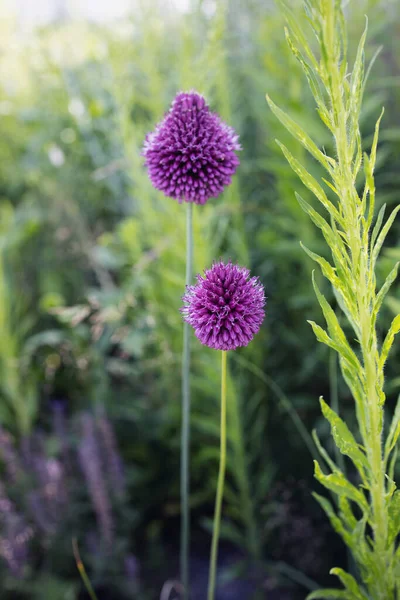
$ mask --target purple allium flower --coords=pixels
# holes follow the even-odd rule
[[[241,149],[237,135],[233,129],[220,120],[218,115],[211,112],[204,98],[195,91],[187,93],[178,93],[169,111],[153,132],[147,135],[143,151],[150,179],[155,188],[162,191],[165,195],[182,201],[205,204],[209,198],[218,196],[231,181],[239,162],[235,152]]]
[[[193,326],[196,337],[205,345],[218,350],[233,350],[241,346],[247,346],[254,336],[259,330],[265,315],[264,309],[265,303],[264,289],[257,277],[251,277],[248,269],[229,263],[218,262],[205,272],[204,276],[198,275],[196,285],[187,287],[183,300],[185,304],[181,311],[186,321]]]

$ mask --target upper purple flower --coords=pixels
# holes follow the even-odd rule
[[[187,287],[183,300],[185,304],[181,311],[186,321],[193,326],[196,337],[204,344],[212,348],[220,350],[233,350],[240,346],[247,346],[259,330],[265,315],[264,309],[265,303],[264,289],[257,277],[250,277],[249,269],[230,263],[217,262],[210,269],[205,271],[204,276],[198,275],[196,285]]]
[[[209,198],[218,196],[230,182],[240,161],[234,152],[241,149],[237,135],[233,129],[220,120],[218,115],[211,112],[204,98],[195,91],[187,93],[179,93],[175,98],[169,111],[153,132],[147,135],[143,151],[145,161],[152,184],[166,195],[182,201],[205,204]]]

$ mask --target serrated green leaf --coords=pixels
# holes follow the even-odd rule
[[[373,231],[372,230],[370,246],[371,251],[371,253],[374,246],[380,230],[383,221],[384,215],[386,208],[386,204],[383,204],[378,214]]]
[[[315,478],[325,487],[336,494],[339,495],[343,494],[358,505],[364,512],[368,511],[368,504],[363,493],[350,483],[340,471],[336,471],[326,476],[322,471],[317,461],[314,461],[315,470],[314,473]]]
[[[335,575],[339,578],[342,583],[347,591],[351,594],[351,598],[355,600],[368,600],[368,598],[360,588],[357,582],[352,575],[346,573],[343,569],[339,568],[332,568],[329,574]]]
[[[279,120],[294,137],[305,147],[307,151],[329,171],[331,170],[331,167],[335,165],[335,161],[331,158],[322,153],[316,145],[301,127],[274,103],[268,95],[266,95],[267,101],[272,111]]]
[[[325,259],[317,254],[313,252],[309,249],[301,242],[300,243],[302,248],[312,259],[320,265],[322,272],[327,279],[331,282],[333,286],[338,287],[340,283],[336,275],[336,269]]]
[[[350,82],[350,113],[353,124],[358,130],[358,123],[362,99],[364,67],[364,50],[368,26],[367,22],[358,46],[357,53]]]
[[[383,109],[377,121],[375,127],[374,137],[369,158],[366,155],[364,162],[366,182],[363,197],[363,211],[365,214],[366,206],[366,200],[368,191],[369,189],[370,198],[367,222],[365,228],[367,234],[369,231],[373,220],[375,205],[375,190],[374,173],[376,161],[376,157],[379,134],[380,124],[384,114],[384,109]],[[371,244],[371,248],[373,247],[376,237]]]
[[[337,350],[337,347],[333,342],[325,330],[323,329],[313,321],[308,320],[307,322],[310,324],[316,337],[319,342],[323,343],[328,346],[333,348],[333,349]]]
[[[381,353],[379,361],[379,366],[382,370],[387,359],[389,353],[394,341],[395,336],[400,330],[400,313],[393,320],[389,330],[382,345]]]
[[[363,154],[362,149],[362,144],[361,135],[358,127],[357,126],[355,134],[356,144],[356,155],[353,164],[353,177],[356,178],[358,173],[359,173],[362,163]]]
[[[334,462],[329,455],[322,445],[320,441],[317,433],[315,429],[312,432],[312,436],[315,444],[321,456],[322,457],[333,472],[337,470],[339,470],[339,468]]]
[[[387,277],[384,283],[376,297],[375,302],[373,307],[372,316],[373,322],[375,324],[378,313],[387,294],[391,286],[395,280],[398,274],[399,262],[397,262]]]
[[[382,119],[384,115],[385,110],[383,107],[380,115],[376,123],[373,141],[370,154],[370,163],[373,173],[375,166],[376,162],[377,148],[379,136],[380,124]]]
[[[328,114],[324,105],[323,98],[318,80],[314,72],[310,66],[304,58],[301,52],[292,39],[289,32],[287,28],[284,27],[286,40],[291,51],[294,56],[301,66],[305,74],[309,84],[310,89],[319,108],[323,114],[326,119]],[[333,127],[330,125],[329,120],[327,125],[331,131]]]
[[[301,27],[299,25],[298,20],[294,13],[290,9],[285,2],[281,0],[277,0],[277,3],[285,16],[292,33],[298,43],[303,49],[311,63],[316,70],[318,69],[318,62],[311,50],[306,37],[303,32]]]
[[[321,294],[317,285],[313,273],[313,286],[324,315],[328,327],[329,335],[321,328],[311,321],[308,321],[313,328],[318,340],[335,349],[356,371],[358,374],[362,372],[361,366],[355,354],[348,344],[346,336],[340,326],[337,318],[333,310],[322,294]]]
[[[393,495],[389,504],[388,511],[388,545],[391,545],[395,540],[397,536],[400,532],[400,491],[398,490]]]
[[[355,517],[351,508],[350,502],[348,500],[345,496],[339,496],[339,502],[340,516],[343,522],[349,530],[349,531],[353,531],[357,526],[357,521]]]
[[[360,449],[354,437],[345,423],[327,404],[321,396],[320,401],[321,409],[324,416],[328,421],[331,428],[331,432],[335,442],[341,453],[349,457],[358,469],[364,480],[365,480],[365,472],[368,468],[368,463],[364,454]]]
[[[297,193],[295,192],[296,198],[304,212],[308,214],[314,223],[323,233],[325,238],[330,246],[330,241],[333,242],[334,240],[334,234],[332,229],[324,218],[308,203]]]
[[[323,294],[321,293],[315,280],[314,271],[312,274],[312,279],[313,287],[322,310],[327,324],[329,333],[331,338],[343,347],[343,350],[350,356],[349,362],[352,362],[360,371],[361,367],[356,356],[349,346],[347,339],[339,323],[336,315],[334,311],[327,301]]]
[[[392,212],[381,231],[373,247],[371,258],[371,264],[373,268],[379,255],[380,250],[383,244],[387,234],[397,214],[400,209],[400,205],[398,205]],[[371,245],[372,248],[372,242]]]
[[[322,508],[326,514],[333,528],[342,538],[346,544],[350,547],[352,541],[350,533],[346,528],[340,518],[335,512],[332,506],[328,499],[314,492],[313,495]]]
[[[337,289],[333,286],[333,291],[336,299],[340,308],[343,312],[347,318],[353,329],[356,334],[357,338],[360,338],[361,334],[359,326],[356,322],[356,318],[353,314],[354,308],[354,303],[350,302],[349,301],[348,297],[344,295],[342,291]]]
[[[342,219],[337,209],[328,199],[324,191],[317,181],[315,180],[301,164],[291,153],[286,146],[277,140],[277,142],[290,166],[302,182],[314,195],[329,213],[337,222],[342,223]]]
[[[345,247],[342,240],[333,230],[324,218],[316,211],[296,192],[295,193],[296,198],[301,207],[309,216],[313,222],[321,231],[332,252],[337,268],[340,268],[344,275],[350,270],[346,268],[351,266],[349,258],[345,251]]]
[[[385,447],[385,462],[387,462],[389,456],[393,449],[396,445],[400,435],[400,395],[399,395],[396,406],[395,411],[391,423],[390,429],[386,440]]]
[[[356,364],[351,360],[351,356],[343,353],[343,346],[338,343],[330,338],[326,331],[313,321],[309,320],[307,322],[310,324],[317,339],[320,342],[335,350],[339,355],[341,363],[342,370],[347,364],[347,369],[354,370],[358,373],[358,368]]]
[[[322,181],[340,198],[341,196],[340,192],[339,192],[333,184],[333,183],[322,177]]]
[[[394,477],[394,471],[397,460],[398,451],[397,447],[395,447],[389,462],[388,469],[388,476],[392,481]]]

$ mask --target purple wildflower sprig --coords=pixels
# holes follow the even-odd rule
[[[204,98],[195,91],[178,93],[169,111],[153,132],[146,136],[143,152],[150,179],[154,187],[168,196],[178,200],[201,205],[205,204],[210,198],[219,196],[227,185],[229,186],[239,164],[239,160],[235,153],[241,149],[237,135],[233,129],[223,122],[217,114],[211,112]]]
[[[184,318],[194,329],[195,334],[202,344],[218,350],[233,350],[241,346],[247,346],[261,327],[265,314],[265,298],[264,289],[257,277],[251,277],[248,269],[229,262],[225,264],[221,261],[216,263],[202,275],[197,275],[197,285],[187,287],[183,300],[185,304],[181,309]]]
[[[80,465],[85,478],[90,497],[93,505],[102,539],[105,543],[107,549],[111,549],[114,538],[114,523],[111,503],[107,486],[104,476],[102,461],[100,454],[98,440],[96,435],[95,422],[91,414],[87,413],[82,415],[81,422],[81,440],[78,449],[78,453]]]

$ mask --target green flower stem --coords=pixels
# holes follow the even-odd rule
[[[182,384],[182,416],[181,439],[181,538],[180,563],[181,579],[184,591],[182,599],[187,600],[190,592],[189,571],[190,522],[189,495],[189,467],[190,425],[190,329],[189,324],[185,322],[183,328]],[[186,285],[190,285],[192,280],[193,258],[193,207],[192,203],[187,203],[186,224]]]
[[[226,465],[226,421],[227,405],[226,396],[227,364],[227,352],[222,350],[221,377],[221,421],[220,444],[220,462],[217,489],[216,498],[214,520],[210,564],[208,594],[208,600],[214,600],[215,594],[218,551],[218,546],[220,530],[221,513],[223,494]]]

